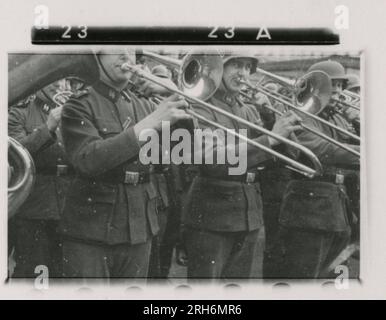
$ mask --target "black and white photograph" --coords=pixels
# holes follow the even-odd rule
[[[8,141],[9,145],[8,219],[8,272],[11,279],[35,278],[37,270],[43,270],[50,278],[87,279],[146,279],[150,281],[209,282],[262,279],[336,279],[336,268],[343,268],[350,279],[358,279],[360,275],[360,186],[361,74],[361,54],[263,55],[251,50],[190,50],[186,47],[176,50],[127,47],[121,46],[87,52],[13,53],[8,54],[9,70]]]
[[[259,300],[315,300],[386,299],[386,241],[385,188],[386,91],[383,87],[386,80],[384,1],[334,0],[323,2],[316,0],[239,0],[152,1],[112,0],[105,2],[71,0],[5,1],[0,2],[0,97],[2,101],[0,129],[0,165],[3,182],[0,227],[0,300],[121,300],[131,318],[225,315],[250,316],[251,308],[260,312]],[[270,305],[270,311],[286,311],[286,305]],[[313,312],[331,311],[326,307],[312,305]],[[299,306],[297,313],[310,314]],[[73,309],[58,306],[57,311]]]

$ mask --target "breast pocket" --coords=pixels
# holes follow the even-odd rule
[[[221,219],[230,215],[235,216],[245,212],[247,204],[244,193],[242,188],[238,186],[206,185],[196,185],[192,190],[192,195],[191,208],[192,212],[198,215],[199,219],[210,224],[216,220]]]
[[[123,130],[120,123],[112,120],[101,118],[96,117],[95,120],[96,127],[101,137],[106,138],[117,135],[118,134]]]
[[[328,231],[344,231],[348,227],[345,201],[339,189],[336,185],[332,184],[330,188],[320,188],[315,184],[305,188],[298,188],[289,186],[286,191],[282,203],[280,215],[280,223],[285,226]]]
[[[105,220],[106,217],[113,213],[116,197],[116,191],[115,187],[99,183],[78,186],[76,182],[72,184],[65,205],[65,209],[67,212],[71,211],[70,214],[77,217],[77,219],[91,219],[89,218]]]

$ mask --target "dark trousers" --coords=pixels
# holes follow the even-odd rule
[[[261,239],[259,236],[260,229],[248,232],[219,232],[200,230],[189,228],[185,232],[185,243],[188,256],[188,279],[199,278],[214,279],[218,278],[227,279],[241,279],[254,278],[259,276],[258,272],[261,261]]]
[[[134,245],[127,244],[109,245],[100,245],[74,241],[65,240],[63,243],[64,273],[65,277],[74,278],[146,278],[148,271],[149,259],[151,247],[151,238],[147,242]]]
[[[62,248],[61,239],[58,230],[58,222],[54,220],[24,219],[19,219],[15,219],[14,229],[17,237],[13,237],[15,250],[14,257],[16,265],[12,277],[17,278],[35,278],[40,272],[35,273],[36,266],[46,266],[50,278],[62,277]]]
[[[160,227],[160,231],[157,235],[153,237],[150,257],[148,277],[151,278],[167,278],[168,272],[165,274],[161,268],[161,255],[162,257],[161,247],[164,236],[167,223],[168,215],[167,209],[159,211],[158,218],[158,222]]]
[[[282,262],[283,252],[283,248],[279,240],[279,216],[281,203],[264,203],[263,211],[264,215],[265,239],[265,246],[263,264],[263,277],[266,279],[274,279],[280,277],[280,270]]]
[[[180,224],[178,208],[174,206],[169,207],[160,211],[158,216],[159,220],[160,232],[153,238],[148,277],[151,278],[159,278],[164,279],[168,277],[172,262],[173,252],[180,236],[179,231]]]
[[[284,251],[283,261],[281,263],[281,272],[282,278],[304,279],[315,278],[335,278],[337,274],[327,272],[328,267],[348,244],[350,239],[350,230],[339,232],[332,232],[295,228],[281,227],[280,232],[280,241]]]

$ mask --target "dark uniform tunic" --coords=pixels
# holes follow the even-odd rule
[[[64,153],[59,130],[54,133],[50,133],[46,123],[50,109],[54,106],[44,102],[37,98],[23,107],[12,107],[9,112],[8,127],[8,134],[20,142],[32,155],[36,169],[36,177],[35,184],[31,193],[19,210],[15,220],[17,237],[16,238],[16,262],[15,277],[35,277],[34,269],[39,264],[48,266],[50,276],[60,276],[61,253],[60,242],[57,230],[57,225],[63,207],[65,194],[69,186],[71,170],[69,166]]]
[[[282,266],[283,277],[298,278],[314,278],[327,276],[325,270],[341,251],[348,244],[350,231],[350,217],[347,207],[347,197],[344,181],[347,177],[347,169],[359,168],[359,158],[319,137],[305,130],[298,136],[299,142],[315,153],[322,163],[324,171],[323,176],[312,179],[301,179],[293,180],[288,184],[281,209],[280,223],[283,227],[281,236],[281,240],[285,248],[285,256]],[[350,141],[342,134],[319,122],[312,119],[306,119],[305,123],[343,143]],[[329,121],[347,130],[349,125],[340,115],[334,114],[327,117]],[[350,147],[359,151],[359,146],[350,145]]]
[[[216,153],[214,157],[214,164],[204,164],[200,166],[200,175],[195,178],[190,189],[189,198],[186,212],[183,218],[183,223],[186,229],[186,244],[188,256],[188,276],[192,278],[243,278],[252,276],[252,269],[256,267],[256,252],[258,244],[258,231],[263,226],[262,207],[262,202],[258,180],[257,165],[273,157],[257,148],[248,146],[248,173],[238,176],[229,176],[228,171],[230,165],[216,164]],[[212,104],[256,124],[261,124],[260,118],[254,106],[247,105],[222,91],[218,91],[208,102]],[[248,129],[248,136],[268,147],[270,145],[266,136],[257,137],[257,133],[242,126],[237,122],[227,117],[202,107],[194,106],[194,110],[207,118],[237,131],[241,129]],[[203,123],[199,127],[215,129]],[[247,182],[248,177],[251,181]]]
[[[78,174],[72,185],[66,201],[61,230],[68,241],[65,249],[68,271],[72,276],[100,276],[109,277],[113,276],[136,277],[146,276],[151,239],[158,231],[156,204],[157,193],[154,185],[150,182],[151,166],[139,164],[138,157],[140,146],[133,128],[134,124],[144,118],[154,110],[154,105],[145,99],[140,99],[128,91],[121,93],[99,81],[87,93],[68,101],[63,111],[62,126],[65,148],[70,160]]]

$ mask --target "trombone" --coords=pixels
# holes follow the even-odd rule
[[[316,71],[312,71],[301,78],[297,81],[286,80],[282,77],[274,75],[281,83],[285,83],[286,85],[290,85],[297,90],[303,95],[302,99],[304,104],[308,109],[315,110],[323,109],[328,102],[328,98],[331,93],[331,84],[328,75],[323,72]],[[240,82],[244,84],[251,89],[255,89],[268,96],[304,114],[317,118],[318,121],[325,120],[315,116],[312,114],[297,107],[292,103],[285,99],[280,94],[271,92],[260,85],[255,87],[247,81],[240,80]],[[306,130],[349,152],[354,155],[360,157],[360,153],[344,144],[339,142],[331,137],[313,128],[302,123],[299,123],[301,127]],[[282,117],[283,113],[276,109],[266,105],[262,105]],[[240,95],[246,98],[253,103],[253,98],[240,90]],[[268,73],[265,70],[264,73]]]
[[[349,90],[346,89],[341,92],[345,95],[349,96],[349,97],[355,101],[352,102],[358,103],[360,99],[360,95]]]
[[[68,90],[64,90],[66,91],[60,91],[55,94],[52,98],[53,102],[58,106],[62,106],[73,96],[73,92]]]
[[[200,120],[208,124],[223,130],[226,132],[235,136],[247,143],[261,149],[285,162],[289,168],[306,176],[311,178],[322,173],[322,167],[318,158],[307,148],[295,142],[274,133],[266,129],[215,106],[204,101],[214,94],[221,82],[223,70],[222,59],[217,55],[209,56],[192,54],[185,57],[182,61],[168,57],[164,57],[151,52],[144,51],[141,53],[159,62],[179,69],[179,85],[181,89],[176,89],[165,83],[157,77],[146,72],[139,67],[126,63],[121,68],[130,71],[140,78],[150,81],[167,89],[168,90],[185,98],[189,101],[198,104],[230,118],[288,145],[292,146],[305,154],[312,161],[313,169],[249,138],[206,118],[190,109],[186,110],[187,113]]]
[[[292,88],[296,94],[296,99],[300,107],[295,104],[290,102],[277,94],[266,89],[260,85],[255,86],[248,81],[239,81],[244,84],[250,89],[257,92],[260,92],[273,99],[292,109],[326,125],[335,130],[351,138],[356,141],[360,141],[360,137],[336,125],[331,123],[324,119],[315,115],[321,111],[328,103],[331,97],[331,89],[330,78],[326,73],[319,71],[313,71],[308,73],[298,80],[290,80],[266,71],[257,67],[257,71],[269,77],[283,85]],[[357,151],[350,149],[355,152],[350,152],[358,156],[361,156]],[[335,140],[334,140],[335,145],[344,146]]]
[[[348,108],[352,108],[356,110],[360,111],[360,107],[356,104],[358,104],[360,100],[360,96],[358,94],[351,92],[348,90],[344,90],[339,94],[339,98],[332,97],[331,100],[335,102],[340,106]],[[341,96],[343,100],[340,99]]]

